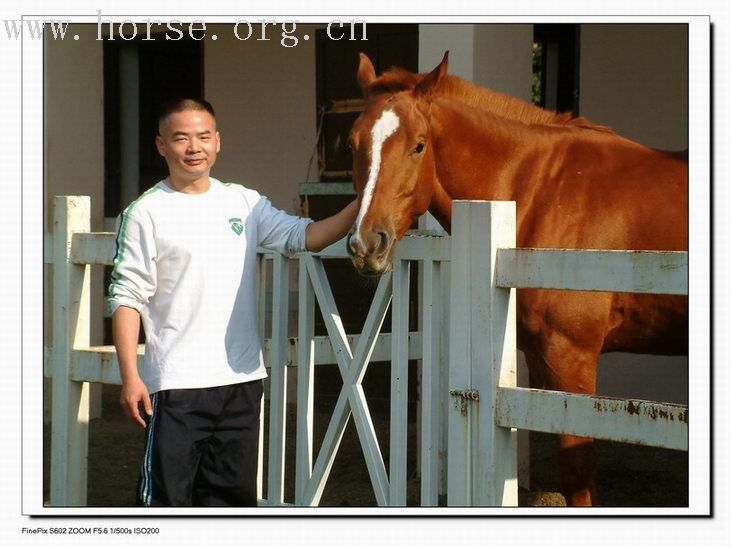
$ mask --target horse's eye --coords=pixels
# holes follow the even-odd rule
[[[415,155],[416,154],[420,154],[424,149],[425,145],[425,143],[421,141],[419,141],[416,146],[414,150]]]

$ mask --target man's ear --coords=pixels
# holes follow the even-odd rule
[[[165,146],[164,141],[160,135],[155,136],[155,144],[157,149],[160,156],[165,157]]]
[[[221,142],[220,135],[219,131],[215,131],[217,132],[215,133],[217,142],[216,153],[219,153],[221,148]]]

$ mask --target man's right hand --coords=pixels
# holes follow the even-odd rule
[[[131,419],[143,428],[146,427],[146,423],[140,413],[140,403],[142,403],[143,410],[148,417],[152,415],[152,406],[150,397],[147,388],[141,379],[127,381],[123,383],[120,398],[120,403],[125,414]]]

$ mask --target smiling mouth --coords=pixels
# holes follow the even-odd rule
[[[185,163],[188,165],[198,165],[204,161],[204,159],[200,158],[198,159],[188,159],[184,160],[184,164]]]

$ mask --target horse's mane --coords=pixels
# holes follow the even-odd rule
[[[538,107],[529,102],[483,87],[478,86],[456,76],[446,74],[440,81],[435,91],[436,95],[449,98],[474,108],[529,125],[567,126],[613,133],[610,128],[595,124],[582,117],[574,117],[570,112],[558,113]],[[425,75],[413,73],[400,68],[391,68],[380,75],[368,88],[369,94],[394,93],[405,91],[413,91]]]

